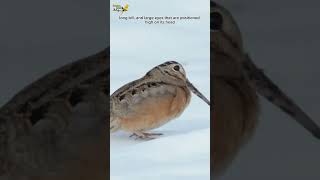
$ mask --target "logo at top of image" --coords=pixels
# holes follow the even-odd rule
[[[129,10],[128,9],[129,5],[127,4],[126,4],[123,6],[122,6],[119,4],[113,4],[113,11],[120,12],[121,12],[120,16],[121,15],[125,12]]]

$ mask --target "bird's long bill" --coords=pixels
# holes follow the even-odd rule
[[[320,139],[320,129],[318,125],[296,104],[284,93],[259,69],[256,66],[247,54],[246,60],[247,59],[246,63],[244,64],[244,68],[247,74],[249,79],[254,85],[257,89],[258,93],[285,112],[293,118],[301,125],[310,132],[316,137]]]
[[[198,89],[194,87],[192,83],[188,80],[187,81],[187,87],[196,95],[204,101],[210,106],[210,102]]]

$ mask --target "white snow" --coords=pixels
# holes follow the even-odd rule
[[[200,20],[179,22],[173,25],[150,25],[133,21],[120,21],[118,18],[118,13],[111,13],[111,24],[110,28],[111,38],[111,67],[110,78],[111,80],[110,89],[112,93],[125,84],[141,77],[154,67],[166,61],[173,60],[182,64],[190,81],[210,100],[210,73],[209,12],[209,1],[192,1],[176,0],[178,1],[165,0],[155,3],[148,0],[140,0],[138,1],[127,1],[119,3],[123,5],[129,3],[129,10],[122,15],[125,16],[201,16]],[[111,135],[110,143],[111,147],[110,151],[110,171],[112,180],[139,180],[146,179],[155,180],[160,179],[173,180],[178,179],[193,180],[203,180],[210,179],[210,109],[208,105],[194,94],[189,105],[181,116],[173,120],[161,127],[151,132],[159,132],[164,134],[156,139],[147,141],[131,139],[130,134],[123,132],[117,132]],[[111,1],[111,8],[113,3],[118,3]]]
[[[196,130],[185,133],[159,131],[167,134],[165,136],[154,140],[142,142],[143,141],[134,141],[129,139],[125,140],[126,136],[120,135],[112,137],[111,160],[111,180],[120,180],[135,179],[139,180],[144,179],[150,179],[154,180],[159,179],[183,179],[190,180],[209,179],[210,163],[209,156],[210,152],[210,132],[209,128]]]

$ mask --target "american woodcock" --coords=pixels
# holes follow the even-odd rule
[[[108,83],[109,59],[109,49],[105,49],[97,54],[81,59],[66,65],[47,74],[29,85],[19,92],[0,108],[0,179],[21,180],[51,180],[55,179],[66,180],[78,180],[91,179],[100,180],[105,179],[108,175],[107,171],[108,167],[107,158],[107,148],[106,144],[108,134],[106,125],[109,89]],[[79,119],[73,115],[81,105],[87,104],[86,109],[93,110],[94,114],[84,118],[82,113]]]
[[[244,50],[241,33],[235,21],[230,13],[224,8],[216,3],[211,2],[211,54],[213,65],[212,77],[215,108],[214,110],[213,135],[213,174],[216,177],[222,174],[230,164],[237,154],[242,145],[246,143],[253,134],[255,130],[259,113],[258,93],[285,112],[289,115],[305,128],[312,133],[315,137],[320,138],[320,128],[284,93],[254,64]]]
[[[168,61],[153,68],[143,77],[125,85],[112,94],[110,100],[110,129],[111,133],[120,129],[131,133],[138,138],[145,139],[151,139],[160,134],[158,133],[148,133],[145,131],[157,128],[177,117],[183,112],[190,102],[192,92],[202,99],[210,106],[209,100],[192,85],[187,78],[185,71],[181,64],[174,61]]]

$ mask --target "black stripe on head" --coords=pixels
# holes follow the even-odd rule
[[[173,64],[179,64],[175,61],[168,61],[164,63],[158,66],[161,66],[159,67],[167,66]]]

